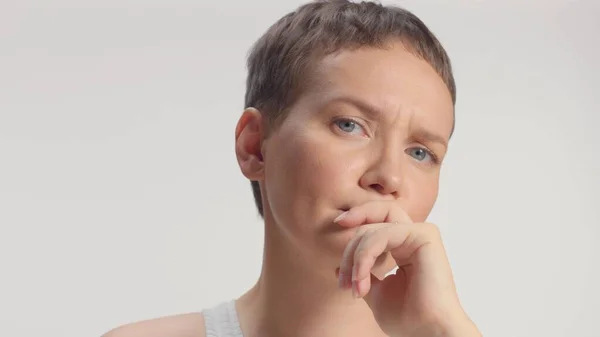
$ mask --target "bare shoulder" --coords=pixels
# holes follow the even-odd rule
[[[179,315],[171,316],[142,321],[121,326],[106,333],[101,337],[206,337],[205,328],[204,317],[202,313],[191,313]]]

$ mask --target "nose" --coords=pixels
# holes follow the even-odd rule
[[[397,198],[399,197],[401,188],[403,183],[403,175],[400,161],[402,157],[396,153],[396,154],[388,153],[375,157],[372,164],[363,175],[360,180],[360,185],[365,189],[374,191],[380,194]]]

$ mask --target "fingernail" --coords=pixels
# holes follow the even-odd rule
[[[348,211],[347,211],[343,213],[339,215],[339,216],[334,219],[334,222],[337,222],[341,220],[347,215]]]

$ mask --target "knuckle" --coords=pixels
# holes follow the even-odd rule
[[[364,236],[357,248],[355,254],[355,260],[367,260],[375,257],[379,252],[376,251],[376,242],[378,242],[381,235],[383,231],[373,230],[368,231]]]
[[[354,237],[356,238],[360,236],[364,236],[369,230],[370,229],[366,226],[362,226],[357,229],[355,234]]]
[[[425,227],[424,228],[426,232],[430,237],[435,238],[439,237],[441,236],[441,232],[438,226],[432,223],[425,223]]]
[[[371,228],[367,228],[363,236],[366,238],[364,239],[371,237],[377,233],[378,229],[377,228],[369,227]]]
[[[371,251],[370,247],[367,247],[363,245],[364,246],[359,246],[356,251],[354,256],[356,263],[364,262],[364,260],[368,259],[372,254],[371,255]]]

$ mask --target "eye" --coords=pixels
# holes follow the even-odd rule
[[[350,133],[348,134],[356,133],[356,132],[364,134],[365,132],[361,125],[356,121],[352,119],[348,118],[342,118],[335,120],[334,123],[337,127],[339,129],[345,133]]]
[[[437,158],[432,152],[425,148],[421,147],[415,147],[407,150],[409,154],[410,155],[414,158],[421,162],[426,161],[428,161],[433,163],[437,163]]]

